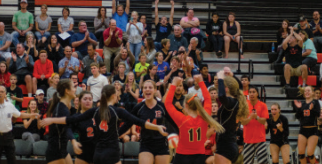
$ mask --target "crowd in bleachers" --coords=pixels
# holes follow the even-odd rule
[[[174,1],[170,1],[171,7],[169,19],[165,16],[159,17],[158,6],[159,0],[155,0],[155,23],[156,37],[152,37],[151,22],[146,21],[147,17],[138,11],[130,11],[130,0],[126,0],[126,5],[116,5],[116,0],[112,0],[112,17],[108,17],[104,7],[99,7],[94,22],[94,31],[90,32],[85,21],[75,22],[71,15],[68,7],[62,8],[62,17],[54,21],[47,13],[47,4],[42,4],[41,9],[41,14],[36,16],[27,11],[28,0],[20,0],[21,10],[14,14],[12,20],[12,27],[14,31],[10,34],[5,31],[5,24],[0,21],[0,85],[7,87],[7,98],[19,111],[24,110],[28,113],[38,113],[42,116],[35,119],[26,119],[22,121],[26,130],[22,135],[23,140],[34,142],[45,139],[48,134],[48,129],[41,127],[38,122],[46,116],[47,110],[57,89],[57,85],[61,79],[69,79],[73,82],[77,97],[72,101],[71,116],[81,111],[100,106],[101,90],[107,83],[115,86],[118,99],[116,106],[131,112],[134,106],[144,100],[142,89],[145,81],[150,80],[155,82],[157,89],[155,96],[158,100],[164,102],[168,86],[176,76],[183,78],[184,82],[176,88],[173,104],[178,111],[183,112],[185,95],[189,93],[196,94],[203,101],[203,95],[197,82],[193,80],[194,75],[201,74],[204,82],[207,87],[212,99],[212,117],[218,120],[217,112],[221,104],[218,94],[218,77],[209,73],[207,64],[203,62],[203,50],[205,46],[204,38],[208,37],[212,49],[216,54],[218,58],[228,58],[231,41],[238,43],[239,53],[243,58],[243,48],[240,23],[235,20],[235,13],[230,12],[224,21],[217,13],[213,13],[211,18],[207,23],[205,33],[200,27],[199,19],[195,17],[193,8],[188,8],[186,15],[180,20],[179,24],[174,24],[173,20],[174,12]],[[278,57],[275,63],[285,63],[284,74],[286,83],[285,88],[290,88],[291,76],[301,76],[303,80],[302,87],[305,102],[294,102],[297,111],[296,116],[302,124],[299,139],[298,157],[303,163],[307,146],[307,155],[312,164],[315,160],[313,154],[318,141],[318,137],[321,133],[319,128],[322,124],[320,117],[321,91],[307,86],[308,75],[315,73],[311,70],[317,63],[317,53],[321,52],[322,34],[320,15],[318,11],[313,11],[313,20],[309,23],[307,18],[301,15],[297,24],[291,26],[288,20],[283,20],[281,28],[277,31],[277,39],[276,50]],[[281,151],[284,163],[290,163],[289,154],[290,148],[288,140],[289,131],[287,118],[280,114],[281,109],[277,103],[270,106],[271,116],[265,103],[258,100],[259,92],[257,88],[250,85],[250,78],[244,74],[239,80],[229,68],[224,67],[225,76],[232,76],[237,82],[247,99],[250,115],[236,126],[238,150],[239,156],[235,163],[252,163],[256,154],[258,163],[267,163],[266,140],[266,133],[270,130],[271,138],[270,150],[274,163],[278,163],[279,151]],[[119,137],[121,142],[140,141],[140,127],[134,125],[128,131]],[[212,156],[216,149],[215,138],[216,134],[212,130],[205,145],[207,155]],[[58,28],[56,33],[52,32],[51,23],[57,21]],[[72,31],[76,22],[78,26],[78,31]],[[209,157],[206,163],[213,163],[213,159]],[[13,43],[15,51],[9,50]],[[21,105],[29,100],[27,106]],[[34,97],[30,100],[24,97]],[[310,117],[309,122],[306,117]]]

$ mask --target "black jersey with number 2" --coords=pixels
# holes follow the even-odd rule
[[[90,144],[95,144],[94,134],[95,128],[93,124],[93,119],[89,119],[84,121],[78,122],[73,124],[73,130],[76,130],[73,132],[77,132],[79,135],[79,140],[83,145],[83,143]],[[81,115],[81,113],[77,113],[74,115],[76,115],[75,117],[79,115]]]
[[[304,101],[302,101],[302,106],[301,108],[297,108],[296,117],[300,121],[300,125],[301,127],[306,126],[317,126],[317,117],[321,116],[320,115],[320,105],[318,101],[319,100],[314,100],[309,103],[307,103]],[[310,105],[313,104],[312,106]]]

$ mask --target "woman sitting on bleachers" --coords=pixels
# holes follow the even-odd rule
[[[202,40],[201,31],[199,27],[200,26],[200,22],[198,18],[196,17],[194,17],[194,12],[193,8],[189,8],[187,14],[186,14],[187,16],[181,18],[180,23],[180,27],[181,25],[184,30],[183,35],[187,40],[189,42],[192,37],[197,37],[200,42],[199,42],[197,47],[200,48],[200,45]]]
[[[230,46],[230,42],[233,41],[237,43],[238,43],[238,48],[240,45],[240,49],[239,50],[241,54],[241,58],[243,58],[242,44],[240,44],[241,27],[239,23],[240,22],[235,21],[235,13],[231,12],[230,12],[226,20],[223,24],[223,30],[225,45],[225,58],[228,58],[228,55]]]
[[[122,46],[121,47],[120,53],[116,56],[114,60],[114,66],[116,71],[117,69],[118,63],[123,62],[124,62],[126,66],[125,69],[125,74],[129,73],[134,67],[135,62],[135,58],[131,51],[130,52],[129,43],[127,43],[127,48],[126,48]]]
[[[217,56],[221,58],[222,56],[222,52],[221,52],[223,44],[223,40],[222,23],[219,19],[218,13],[213,13],[212,15],[212,19],[208,21],[207,25],[206,26],[206,31],[209,36],[208,35],[208,39],[211,44],[214,51],[216,52]]]
[[[57,36],[55,35],[51,35],[50,40],[49,39],[48,44],[45,49],[47,51],[48,55],[48,59],[52,61],[53,65],[54,72],[58,72],[58,64],[61,59],[65,56],[64,53],[63,47],[59,44],[57,40]]]
[[[167,61],[169,65],[172,63],[170,63],[172,56],[174,56],[176,53],[177,52],[169,51],[171,45],[170,43],[170,39],[162,39],[161,42],[161,48],[162,46],[161,53],[163,54],[163,58],[166,63]]]
[[[124,106],[126,110],[130,112],[135,105],[137,104],[137,100],[139,97],[139,86],[136,82],[135,80],[135,76],[133,72],[129,72],[126,77],[126,78],[125,82],[123,86],[123,91],[124,91],[121,99],[124,100]]]
[[[289,21],[285,19],[284,21],[283,19],[282,25],[278,31],[277,34],[277,49],[276,51],[278,55],[277,61],[276,59],[275,63],[280,63],[282,62],[283,52],[282,44],[284,40],[290,33],[290,29],[288,28],[289,26]]]
[[[95,37],[98,39],[99,43],[99,48],[102,49],[104,45],[103,33],[105,29],[109,27],[109,25],[110,17],[109,19],[106,15],[106,8],[104,7],[99,7],[97,17],[95,17],[94,22],[95,33]]]
[[[39,118],[31,119],[24,119],[23,121],[24,127],[26,130],[22,135],[22,139],[28,141],[32,142],[32,143],[40,140],[40,136],[39,131],[41,128],[40,124],[39,126],[40,116],[37,117]],[[37,101],[35,100],[30,100],[28,104],[27,113],[39,113],[37,106]]]
[[[9,72],[8,67],[5,61],[1,61],[0,64],[0,85],[2,85],[6,87],[10,87],[11,85],[10,81],[10,77],[11,73]]]
[[[153,38],[149,36],[148,38],[147,36],[144,40],[144,44],[141,48],[141,53],[144,53],[145,54],[147,58],[146,63],[152,64],[154,62],[155,58],[156,51],[155,48],[153,40]]]
[[[26,39],[25,48],[26,54],[31,55],[33,57],[33,61],[35,61],[40,58],[38,56],[38,51],[36,45],[36,41],[35,37],[33,33],[29,33],[26,35]]]
[[[41,47],[45,47],[45,44],[47,40],[50,36],[50,32],[51,28],[52,18],[48,15],[47,14],[47,5],[45,4],[44,3],[41,7],[41,15],[37,16],[35,19],[35,26],[36,30],[35,35],[37,38],[38,42],[38,46]]]
[[[70,11],[68,7],[64,7],[62,11],[62,13],[63,17],[61,17],[57,20],[58,32],[55,33],[56,37],[58,38],[58,42],[64,47],[71,44],[70,43],[69,40],[74,33],[73,30],[74,23],[74,19],[71,17],[69,17],[70,13]],[[59,38],[59,34],[64,34],[62,33],[67,32],[70,36],[68,38],[64,39],[63,40],[60,36]]]
[[[298,32],[300,36],[303,40],[302,57],[302,64],[308,65],[307,66],[308,68],[312,68],[316,65],[317,61],[317,56],[316,49],[312,40],[308,38],[308,34],[303,30],[302,30]]]

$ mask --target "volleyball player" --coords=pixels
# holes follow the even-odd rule
[[[143,83],[143,94],[146,100],[138,104],[133,108],[131,113],[139,118],[147,121],[157,125],[165,125],[165,121],[169,121],[169,122],[173,127],[177,127],[167,112],[163,103],[156,100],[154,95],[157,91],[157,87],[154,81],[148,80]],[[156,132],[142,128],[140,136],[141,136],[140,148],[139,159],[139,164],[151,164],[155,163],[160,164],[164,164],[169,163],[169,151],[167,138],[163,136]],[[120,128],[120,134],[124,132],[133,125],[126,122],[123,127]]]
[[[273,164],[278,164],[279,162],[279,152],[281,152],[283,161],[284,164],[290,164],[290,160],[289,156],[290,148],[288,139],[289,133],[288,121],[286,117],[280,114],[280,105],[277,103],[273,103],[271,107],[271,115],[266,124],[266,132],[270,132],[271,137],[270,144],[270,150]]]
[[[185,96],[185,102],[183,111],[188,115],[185,115],[177,110],[172,103],[176,87],[182,82],[182,79],[178,77],[174,78],[168,92],[166,96],[165,105],[168,112],[171,117],[175,122],[179,128],[179,141],[178,146],[176,150],[177,153],[174,159],[173,164],[177,164],[181,163],[188,164],[198,164],[205,163],[205,149],[204,144],[207,139],[206,134],[208,129],[208,125],[215,128],[217,133],[221,133],[224,131],[223,127],[210,116],[212,108],[211,98],[206,86],[201,75],[195,75],[194,79],[200,87],[204,98],[204,108],[202,105],[200,100],[196,94],[189,94]]]
[[[243,94],[242,90],[239,89],[239,85],[235,78],[230,76],[225,76],[224,71],[220,71],[217,73],[218,81],[218,90],[219,100],[222,104],[220,108],[217,113],[218,121],[225,129],[225,132],[221,134],[217,133],[217,150],[215,156],[215,163],[222,164],[230,164],[236,161],[238,157],[239,153],[238,146],[236,140],[237,119],[241,120],[242,119],[247,117],[249,112],[248,107],[245,96]]]
[[[295,100],[294,101],[295,106],[297,111],[296,112],[296,118],[299,119],[300,123],[300,131],[298,137],[298,157],[300,160],[301,164],[306,164],[305,152],[307,148],[307,155],[309,158],[311,164],[315,163],[314,151],[318,142],[317,118],[320,116],[320,106],[318,100],[314,100],[314,90],[311,86],[307,86],[303,89],[302,87],[300,90],[301,94],[303,94],[305,101],[302,102]]]
[[[120,164],[119,144],[118,140],[119,134],[117,128],[117,122],[119,118],[123,119],[123,120],[132,122],[143,127],[143,126],[147,129],[155,130],[160,132],[164,136],[169,135],[163,131],[165,127],[159,125],[155,125],[147,121],[139,119],[130,114],[125,110],[114,106],[117,102],[117,96],[115,87],[112,85],[107,85],[103,87],[101,94],[101,104],[99,108],[93,108],[88,110],[82,114],[77,116],[66,117],[56,118],[47,118],[41,121],[41,125],[44,126],[52,124],[52,123],[67,124],[93,119],[93,124],[96,128],[95,135],[97,136],[96,141],[97,141],[96,145],[93,159],[95,164]]]

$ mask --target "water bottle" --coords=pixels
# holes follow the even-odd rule
[[[272,46],[272,52],[275,52],[275,46],[273,41]]]

